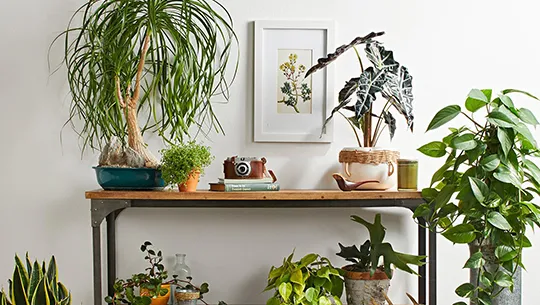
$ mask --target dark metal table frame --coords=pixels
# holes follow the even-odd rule
[[[236,201],[226,200],[143,200],[139,199],[133,200],[109,200],[91,199],[91,220],[93,240],[93,273],[94,305],[102,305],[104,301],[102,290],[102,266],[101,225],[104,219],[107,225],[106,236],[106,259],[108,292],[111,296],[114,290],[112,286],[116,278],[116,220],[119,214],[126,208],[256,208],[346,208],[357,207],[361,208],[392,207],[402,207],[412,211],[424,201],[420,199],[365,199],[315,200],[240,200]],[[431,231],[426,235],[425,223],[422,219],[418,225],[418,255],[426,255],[428,236],[429,234],[429,250],[427,267],[429,265],[429,303],[426,303],[427,289],[426,265],[419,267],[418,290],[418,300],[420,304],[436,305],[437,300],[436,281],[436,234]]]

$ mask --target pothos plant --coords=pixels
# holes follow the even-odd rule
[[[267,301],[266,305],[295,305],[299,304],[306,305],[342,305],[340,298],[343,292],[343,287],[342,270],[334,268],[328,259],[317,254],[309,254],[305,256],[299,261],[293,262],[294,250],[291,255],[283,259],[282,266],[271,268],[268,277],[268,283],[265,291],[274,290],[274,295]]]
[[[351,215],[351,220],[363,225],[367,228],[371,239],[366,240],[359,248],[355,245],[346,247],[339,243],[340,251],[337,255],[352,263],[351,265],[347,266],[348,271],[359,272],[369,272],[372,277],[377,270],[385,273],[391,280],[393,273],[391,267],[393,266],[408,273],[418,275],[415,271],[409,267],[410,264],[420,266],[424,265],[425,256],[416,256],[394,251],[392,245],[387,242],[383,242],[386,232],[386,228],[382,225],[381,214],[376,214],[374,222],[371,223],[356,215]],[[384,259],[382,265],[379,264],[381,256]]]
[[[363,147],[375,147],[384,129],[388,128],[391,140],[394,136],[397,127],[395,118],[390,110],[394,109],[406,119],[408,129],[413,130],[413,109],[412,78],[407,68],[394,59],[393,52],[384,48],[375,38],[384,34],[384,32],[373,32],[364,37],[357,37],[347,45],[342,45],[326,57],[318,59],[318,63],[309,69],[306,74],[306,78],[317,71],[326,67],[351,49],[355,50],[360,67],[360,75],[350,79],[340,91],[338,97],[339,104],[332,110],[331,114],[326,120],[323,127],[323,133],[327,124],[337,112],[345,118],[354,132],[359,146],[362,146],[358,131],[363,133]],[[366,44],[365,49],[367,57],[373,66],[365,68],[357,46]],[[379,93],[385,101],[379,114],[373,112],[373,105]],[[373,117],[376,122],[373,129]],[[346,115],[342,110],[348,111]]]
[[[440,141],[435,141],[420,147],[419,151],[430,157],[446,158],[442,167],[435,172],[431,180],[431,186],[421,191],[427,203],[417,207],[414,217],[425,217],[431,230],[437,231],[453,243],[470,244],[472,252],[464,267],[475,270],[477,276],[456,289],[457,295],[470,299],[472,304],[487,305],[505,289],[514,289],[513,276],[519,267],[523,267],[522,254],[524,248],[532,246],[526,235],[528,227],[540,226],[540,208],[531,201],[540,193],[540,170],[535,161],[540,155],[536,141],[528,127],[540,124],[530,109],[516,107],[510,96],[511,93],[520,93],[534,99],[538,98],[526,92],[512,89],[503,90],[498,96],[492,96],[492,89],[472,89],[465,102],[465,110],[458,105],[447,106],[438,112],[428,126],[427,131],[437,129],[461,114],[470,124],[449,129],[450,133]]]

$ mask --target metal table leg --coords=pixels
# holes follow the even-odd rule
[[[114,295],[114,290],[113,286],[116,279],[116,218],[119,212],[115,211],[106,217],[107,227],[107,277],[108,291],[108,295]]]
[[[437,289],[436,285],[437,271],[437,244],[436,239],[438,233],[430,231],[429,234],[429,305],[437,305]]]
[[[101,230],[99,225],[95,226],[93,223],[92,227],[93,243],[93,272],[94,278],[93,282],[94,298],[94,305],[101,305],[102,296],[101,283],[102,285],[101,270]]]
[[[427,288],[427,278],[426,265],[424,265],[419,267],[419,275],[418,282],[419,286],[418,291],[419,296],[418,301],[421,304],[426,304]],[[427,238],[425,226],[425,219],[419,219],[418,230],[418,255],[422,256],[426,255],[427,248],[426,241],[427,243]]]
[[[101,250],[101,225],[104,219],[107,218],[107,252],[108,278],[113,277],[112,281],[109,280],[109,294],[111,291],[116,274],[115,231],[115,220],[118,214],[121,211],[127,207],[131,206],[131,201],[127,200],[91,200],[91,220],[93,244],[93,273],[94,279],[93,283],[94,297],[94,305],[100,305],[103,303],[102,284],[102,274],[101,269],[102,265]]]

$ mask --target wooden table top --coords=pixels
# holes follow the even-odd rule
[[[203,190],[191,193],[182,193],[175,190],[151,191],[109,191],[101,190],[86,191],[85,195],[86,199],[108,200],[115,199],[140,200],[234,200],[236,201],[241,200],[376,200],[380,199],[403,200],[409,200],[422,199],[421,192],[417,191],[408,192],[390,191],[357,191],[345,192],[338,190],[287,190],[259,192],[220,192]]]

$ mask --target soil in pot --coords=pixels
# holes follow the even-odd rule
[[[200,171],[193,171],[190,175],[188,179],[184,184],[180,184],[178,185],[180,193],[181,192],[196,192],[200,176]]]
[[[160,287],[167,289],[168,292],[167,293],[165,296],[161,296],[153,298],[152,299],[151,305],[167,305],[169,301],[170,297],[170,290],[171,286],[169,285],[163,285]],[[141,288],[140,293],[141,296],[149,295],[149,291],[147,289]]]
[[[349,305],[372,305],[371,299],[373,298],[378,304],[385,305],[387,304],[384,294],[388,294],[390,284],[390,280],[384,271],[378,270],[371,277],[370,272],[360,272],[350,271],[352,270],[351,266],[346,266],[341,268],[346,271],[345,276],[345,284],[347,303]]]

